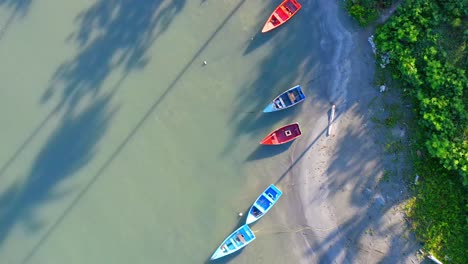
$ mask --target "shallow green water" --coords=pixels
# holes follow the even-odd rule
[[[280,179],[288,165],[288,147],[272,149],[258,147],[258,141],[271,130],[292,121],[302,121],[296,117],[302,107],[266,116],[260,112],[268,101],[281,91],[298,83],[304,84],[308,95],[315,95],[317,88],[306,85],[319,66],[318,56],[309,51],[319,46],[312,31],[314,20],[306,4],[302,14],[282,29],[267,35],[260,35],[259,30],[277,2],[256,0],[192,1],[62,1],[55,0],[28,1],[0,1],[0,122],[2,129],[0,139],[0,263],[204,263],[229,233],[238,227],[237,213],[246,210],[262,190]],[[282,236],[258,232],[256,241],[241,253],[221,261],[237,263],[285,263],[291,255],[281,250]],[[273,225],[287,204],[280,201],[272,211],[253,227],[254,231]],[[278,186],[288,193],[280,180]]]

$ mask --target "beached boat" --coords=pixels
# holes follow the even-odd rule
[[[283,24],[296,14],[301,8],[301,4],[300,4],[295,0],[285,0],[280,4],[270,16],[264,26],[262,30],[262,33],[264,33],[274,29],[278,27]]]
[[[294,123],[282,127],[272,132],[263,139],[260,143],[260,144],[265,145],[277,145],[286,143],[293,140],[298,137],[302,134],[298,123]]]
[[[262,111],[266,113],[269,112],[273,112],[285,109],[293,106],[305,100],[306,96],[304,94],[300,85],[297,85],[287,90],[278,96],[273,100],[270,103],[270,104]]]
[[[211,258],[211,260],[217,259],[225,256],[235,252],[239,250],[244,247],[250,243],[256,238],[254,234],[248,225],[243,225],[231,234],[225,239],[214,253]]]
[[[253,204],[248,213],[246,220],[246,224],[251,224],[259,219],[269,211],[278,200],[282,194],[281,190],[278,189],[275,185],[271,184],[257,199]]]

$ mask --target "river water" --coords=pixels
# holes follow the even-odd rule
[[[0,0],[0,156],[0,263],[65,263],[69,264],[128,263],[205,263],[219,245],[240,223],[239,212],[245,213],[255,199],[269,184],[274,183],[288,195],[288,186],[283,182],[290,164],[289,151],[297,142],[275,148],[258,147],[258,142],[273,129],[291,122],[309,122],[299,114],[303,105],[279,113],[263,114],[261,109],[278,93],[297,84],[302,84],[311,105],[324,90],[313,85],[321,69],[319,36],[315,35],[314,4],[305,2],[301,11],[287,24],[268,34],[259,33],[265,20],[280,1],[248,0],[153,1],[141,0],[61,1],[57,0],[25,1]],[[292,263],[293,253],[281,250],[287,242],[284,235],[273,232],[278,219],[285,219],[286,203],[280,200],[270,212],[252,227],[258,239],[240,253],[218,261],[237,263]]]

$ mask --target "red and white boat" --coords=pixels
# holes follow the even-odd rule
[[[282,127],[272,132],[267,136],[259,143],[262,145],[278,145],[286,143],[291,141],[298,137],[302,134],[298,123],[294,123]]]
[[[264,26],[262,30],[262,33],[264,33],[272,30],[278,27],[283,24],[296,14],[301,8],[302,6],[295,0],[285,0],[280,4],[270,16]]]

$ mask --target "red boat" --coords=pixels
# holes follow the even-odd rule
[[[274,29],[285,23],[287,21],[293,16],[300,10],[302,6],[295,0],[285,0],[280,4],[270,16],[266,23],[265,24],[262,30],[262,33],[264,33]]]
[[[272,132],[261,141],[260,144],[265,145],[277,145],[286,143],[293,140],[298,137],[302,134],[298,123],[294,123],[282,127]]]

